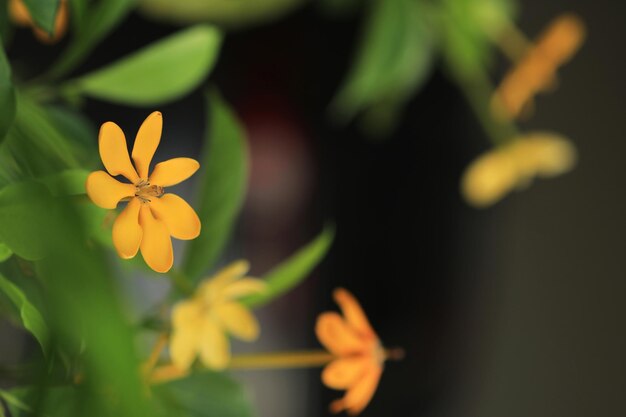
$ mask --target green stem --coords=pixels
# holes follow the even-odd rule
[[[470,78],[457,78],[458,84],[468,103],[474,112],[483,129],[494,146],[500,146],[506,144],[519,134],[516,128],[512,123],[503,120],[501,121],[494,119],[490,112],[490,98],[492,97],[494,89],[484,72],[477,72]]]
[[[185,274],[180,271],[176,269],[171,269],[168,275],[169,275],[171,279],[175,289],[181,294],[187,296],[194,294],[194,286],[191,281],[187,278]]]

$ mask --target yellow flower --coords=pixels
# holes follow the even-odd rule
[[[569,14],[557,17],[547,28],[534,45],[529,48],[524,57],[504,78],[497,90],[492,101],[492,109],[495,115],[505,118],[516,118],[531,104],[534,96],[539,92],[550,89],[556,83],[556,72],[561,65],[569,60],[580,47],[585,37],[585,30],[584,25],[578,17]]]
[[[175,366],[182,371],[187,371],[198,354],[204,366],[214,369],[224,369],[230,361],[230,349],[227,333],[245,341],[251,341],[257,339],[260,332],[258,322],[249,310],[237,301],[238,298],[265,290],[266,285],[263,281],[245,276],[249,269],[249,264],[245,261],[236,261],[224,268],[212,278],[205,281],[201,284],[193,297],[174,306],[172,313],[172,321],[173,331],[170,342],[170,355]]]
[[[472,162],[466,170],[463,176],[461,186],[462,193],[467,201],[475,207],[484,207],[494,204],[515,188],[519,188],[528,184],[536,177],[551,177],[560,175],[572,169],[576,160],[576,151],[572,144],[566,139],[558,135],[544,132],[536,132],[513,139],[510,143],[494,149],[482,155]]]
[[[128,204],[116,219],[113,225],[112,236],[115,247],[120,257],[124,259],[134,258],[140,248],[144,260],[153,270],[163,273],[169,271],[173,263],[173,253],[171,237],[187,240],[196,238],[200,234],[201,224],[196,212],[182,199],[176,195],[165,193],[165,188],[180,183],[195,173],[199,167],[199,162],[189,158],[175,158],[157,164],[149,176],[150,163],[160,141],[162,129],[162,116],[160,112],[153,112],[145,120],[138,131],[132,152],[133,166],[128,153],[125,136],[119,126],[112,122],[106,122],[101,127],[99,135],[99,150],[102,161],[107,171],[97,171],[90,174],[86,182],[87,193],[93,202],[102,208],[115,209],[121,200],[129,200]],[[124,176],[130,183],[121,182],[112,177],[120,175]]]
[[[344,289],[339,288],[334,291],[333,296],[343,313],[343,317],[335,312],[323,312],[318,318],[315,330],[320,343],[336,358],[326,366],[321,375],[323,383],[330,388],[340,390],[346,390],[344,397],[332,402],[330,406],[331,412],[336,413],[346,410],[348,414],[353,415],[359,414],[369,403],[378,385],[382,373],[385,360],[396,353],[385,351],[377,335],[372,328],[364,312],[358,302],[351,293]]]
[[[68,8],[66,0],[61,0],[58,9],[55,20],[54,34],[52,36],[43,30],[36,26],[27,7],[24,5],[23,0],[10,0],[9,5],[9,12],[12,20],[17,24],[24,26],[28,26],[32,27],[34,33],[39,40],[46,43],[54,43],[61,39],[67,30],[68,18]]]

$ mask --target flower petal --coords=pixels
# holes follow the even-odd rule
[[[113,176],[122,175],[135,184],[139,178],[130,160],[125,137],[123,132],[119,126],[112,122],[106,122],[101,126],[99,134],[99,150],[102,161],[107,171]]]
[[[224,267],[215,275],[201,284],[198,293],[204,298],[212,300],[220,296],[225,287],[233,281],[245,275],[248,271],[250,267],[248,262],[244,260],[238,260]]]
[[[125,209],[119,215],[114,222],[112,230],[112,237],[114,245],[120,257],[124,259],[128,259],[132,258],[137,254],[142,238],[142,229],[139,223],[139,212],[142,204],[138,198],[132,198]]]
[[[251,341],[258,338],[260,331],[258,322],[249,310],[238,303],[234,302],[228,302],[215,305],[214,312],[224,327],[229,333],[238,338],[247,341]]]
[[[155,184],[164,187],[175,185],[185,180],[194,174],[199,169],[200,165],[195,159],[181,157],[171,159],[157,164],[151,174],[149,180],[151,184]]]
[[[160,141],[162,130],[162,114],[156,110],[146,118],[140,127],[136,137],[132,153],[132,158],[135,163],[140,178],[144,179],[148,179],[149,167],[152,159]]]
[[[143,235],[140,247],[143,258],[150,267],[157,272],[164,273],[170,270],[173,264],[173,252],[171,239],[167,227],[163,221],[155,219],[148,204],[143,204],[140,210],[139,218],[140,224],[143,230]]]
[[[262,280],[254,278],[244,278],[227,285],[223,290],[221,296],[225,300],[231,300],[246,296],[248,295],[261,293],[267,289],[267,283]]]
[[[203,305],[194,299],[179,302],[173,307],[171,317],[172,315],[172,324],[175,330],[187,326],[193,325],[203,318],[202,313]]]
[[[328,387],[334,389],[345,389],[353,385],[357,379],[363,376],[368,366],[371,362],[371,358],[364,356],[358,357],[349,357],[337,359],[333,361],[324,368],[321,375],[322,382]]]
[[[333,297],[341,309],[346,322],[359,334],[364,337],[378,338],[362,308],[354,296],[348,291],[342,288],[337,288],[333,293]]]
[[[202,307],[199,303],[192,301],[183,301],[176,304],[172,310],[172,318],[173,332],[170,344],[170,355],[175,366],[181,370],[185,371],[190,367],[200,349],[200,338],[203,327],[204,321],[201,314]]]
[[[463,175],[461,183],[461,190],[467,202],[476,207],[486,207],[495,203],[501,199],[517,185],[520,179],[520,171],[518,166],[509,149],[503,148],[490,151],[480,156],[469,165]]]
[[[120,200],[127,197],[134,197],[135,193],[135,189],[134,185],[119,182],[104,171],[91,172],[86,181],[86,190],[88,195],[93,202],[100,207],[107,209],[115,209]]]
[[[317,321],[315,329],[316,334],[321,344],[325,346],[331,353],[338,355],[345,355],[357,353],[364,351],[368,342],[361,339],[351,326],[349,326],[339,314],[334,312],[326,312],[319,315]]]
[[[376,365],[372,363],[363,376],[359,378],[358,382],[349,389],[344,397],[340,400],[334,401],[331,405],[331,411],[337,413],[344,409],[346,410],[349,415],[356,415],[362,412],[365,407],[369,404],[377,388],[382,372],[382,367]]]
[[[164,222],[166,225],[170,234],[177,239],[189,240],[195,238],[199,235],[201,227],[201,222],[194,210],[187,202],[178,196],[173,194],[166,194],[159,198],[155,198],[151,200],[150,206],[156,218]]]
[[[226,368],[230,360],[230,345],[228,339],[216,321],[211,319],[208,319],[203,321],[203,327],[201,333],[201,343],[200,356],[204,365],[212,369],[219,370]]]
[[[533,174],[544,177],[550,177],[560,175],[569,171],[576,165],[577,153],[575,148],[569,140],[562,136],[555,134],[544,132],[536,132],[527,135],[518,141],[520,144],[524,144],[529,149],[527,154],[532,154],[534,170]]]

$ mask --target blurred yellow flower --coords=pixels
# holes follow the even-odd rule
[[[583,23],[576,15],[566,14],[558,17],[549,25],[534,45],[530,46],[525,55],[521,60],[505,77],[496,91],[492,100],[492,110],[496,116],[508,119],[518,117],[526,107],[532,104],[532,99],[537,93],[550,89],[556,82],[556,72],[560,66],[569,60],[580,47],[585,37],[585,28]]]
[[[173,332],[170,341],[170,354],[173,364],[181,371],[187,371],[198,354],[202,362],[208,368],[219,370],[226,368],[230,360],[229,334],[245,341],[252,341],[258,338],[260,330],[257,320],[247,308],[237,301],[240,297],[264,291],[267,285],[261,280],[244,276],[249,270],[248,262],[241,260],[232,263],[224,268],[213,277],[203,282],[192,298],[181,302],[174,306],[172,313]]]
[[[115,220],[112,232],[113,243],[120,257],[124,259],[134,258],[140,248],[144,260],[153,270],[163,273],[169,271],[173,263],[173,253],[171,237],[187,240],[196,238],[200,234],[201,224],[196,212],[181,198],[173,194],[165,194],[164,188],[180,183],[195,173],[199,167],[199,163],[191,158],[175,158],[156,164],[150,176],[149,171],[151,161],[160,141],[162,129],[162,116],[160,112],[153,112],[145,120],[138,131],[132,152],[133,165],[130,159],[124,134],[118,125],[112,122],[106,122],[101,127],[99,135],[99,150],[102,161],[107,171],[97,171],[90,174],[86,182],[87,194],[96,205],[108,209],[115,209],[119,202],[129,200],[128,204]],[[112,177],[120,175],[124,176],[130,183],[121,182]]]
[[[336,413],[346,410],[348,414],[353,415],[359,414],[369,403],[378,385],[382,373],[385,360],[398,355],[398,351],[390,352],[385,351],[377,335],[372,328],[364,312],[355,297],[345,289],[339,288],[334,291],[333,296],[343,313],[343,317],[335,312],[324,312],[318,317],[315,330],[320,343],[336,358],[325,367],[321,375],[323,383],[330,388],[340,390],[346,390],[344,397],[334,401],[330,405],[331,412]]]
[[[47,43],[54,43],[63,37],[67,29],[68,21],[68,8],[66,0],[61,0],[58,9],[55,20],[54,34],[52,36],[43,30],[36,26],[27,7],[25,5],[22,0],[10,0],[8,5],[9,13],[13,22],[19,25],[32,27],[35,36],[41,41]]]
[[[461,186],[462,194],[469,203],[476,207],[486,207],[493,204],[503,198],[506,194],[514,189],[527,185],[536,177],[550,177],[562,174],[572,169],[576,161],[576,151],[572,144],[565,138],[556,134],[541,132],[535,132],[515,138],[511,142],[487,152],[472,162],[463,174]]]

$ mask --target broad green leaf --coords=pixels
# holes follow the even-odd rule
[[[3,262],[10,258],[13,254],[13,253],[9,247],[5,244],[1,242],[0,243],[0,262]]]
[[[61,208],[53,223],[51,233],[55,236],[63,236],[49,249],[49,255],[35,263],[38,276],[45,285],[46,321],[55,337],[56,350],[73,351],[78,346],[84,346],[80,360],[84,382],[76,386],[80,394],[72,402],[77,406],[76,412],[69,416],[112,417],[140,417],[156,415],[146,395],[145,385],[141,381],[139,358],[135,349],[135,338],[121,301],[121,294],[101,250],[85,244],[84,231],[74,206],[66,199],[60,199]]]
[[[44,185],[29,181],[11,184],[0,189],[0,241],[4,242],[12,251],[21,257],[30,260],[40,259],[44,256],[54,236],[50,234],[50,223],[56,210],[56,203]]]
[[[293,288],[305,279],[315,267],[323,259],[330,247],[334,238],[334,227],[330,226],[326,226],[324,230],[312,241],[289,258],[277,266],[265,275],[264,278],[269,288],[263,293],[254,295],[241,299],[242,303],[250,307],[257,307],[267,303],[285,293]]]
[[[189,242],[182,269],[187,276],[195,281],[214,265],[230,236],[245,196],[248,171],[247,148],[243,129],[225,102],[216,94],[211,94],[209,98],[208,132],[205,147],[201,161],[201,167],[198,190],[198,198],[195,206],[202,222],[202,232],[198,238]]]
[[[46,109],[32,102],[25,96],[19,94],[15,121],[4,142],[0,146],[0,183],[4,183],[53,174],[66,169],[77,168],[81,165],[78,158],[85,153],[85,148],[73,141],[72,135],[60,130],[57,125],[57,121],[50,117]]]
[[[153,389],[153,394],[161,405],[162,416],[193,417],[251,417],[253,414],[249,403],[242,386],[231,379],[223,373],[205,372],[193,374],[185,378],[157,385]]]
[[[11,68],[3,49],[2,45],[0,45],[0,126],[0,143],[1,143],[12,124],[15,116],[16,102],[15,93],[11,78]]]
[[[130,105],[143,106],[155,105],[174,100],[188,93],[199,85],[215,65],[223,34],[216,28],[209,26],[196,26],[179,32],[163,40],[157,42],[108,66],[80,78],[70,84],[69,91],[75,92],[104,100]]]
[[[60,0],[23,0],[23,2],[28,9],[32,18],[36,25],[38,27],[46,32],[50,35],[54,35],[55,22],[56,16],[59,8]]]
[[[83,114],[78,111],[66,107],[58,106],[47,106],[45,109],[51,123],[66,140],[67,142],[71,143],[74,154],[82,166],[93,167],[100,165],[100,160],[97,143],[98,132],[90,120]]]
[[[52,78],[58,78],[64,76],[78,65],[109,32],[131,11],[135,4],[135,0],[97,0],[94,2],[90,2],[89,8],[80,17],[80,30],[73,34],[72,40],[69,45],[61,56],[51,69],[47,75]],[[78,10],[74,6],[71,11]]]
[[[346,119],[378,103],[391,101],[401,103],[407,101],[426,80],[432,66],[434,54],[434,38],[432,26],[429,21],[430,15],[425,3],[412,0],[373,0],[370,4],[370,8],[356,57],[347,78],[330,107],[339,118]]]
[[[2,275],[0,273],[0,291],[6,295],[19,311],[23,326],[36,338],[45,352],[47,348],[49,333],[48,329],[39,311],[31,304],[22,290]]]

